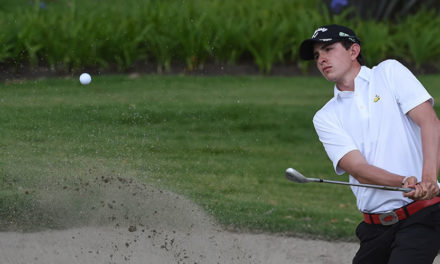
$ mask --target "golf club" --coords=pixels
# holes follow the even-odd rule
[[[395,191],[401,191],[406,193],[411,191],[414,189],[410,188],[407,188],[388,186],[377,185],[369,184],[353,183],[338,181],[319,179],[321,178],[307,178],[293,168],[288,168],[286,171],[286,177],[290,180],[299,183],[318,182],[323,183],[327,183],[345,185],[372,188],[384,190]]]

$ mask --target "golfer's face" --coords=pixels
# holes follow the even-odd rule
[[[351,55],[350,50],[346,50],[341,43],[337,42],[332,44],[319,43],[315,44],[314,49],[314,57],[317,67],[324,77],[328,80],[332,82],[337,82],[344,78],[345,74],[349,71],[352,65]]]

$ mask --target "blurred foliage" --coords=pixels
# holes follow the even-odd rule
[[[409,1],[393,14],[403,14],[388,20],[386,15],[381,15],[381,23],[374,16],[364,20],[362,14],[357,14],[355,4],[332,15],[324,1],[256,0],[237,1],[227,0],[156,1],[152,0],[129,0],[125,1],[109,0],[61,0],[41,1],[19,0],[13,3],[0,0],[0,62],[10,68],[18,68],[22,65],[50,67],[53,71],[69,72],[91,67],[99,70],[114,69],[125,71],[139,62],[157,65],[157,72],[169,71],[172,64],[184,64],[187,71],[204,68],[207,63],[235,64],[252,62],[264,73],[270,73],[275,64],[293,64],[306,71],[310,63],[299,60],[297,49],[302,40],[309,37],[318,26],[334,23],[344,24],[355,29],[362,41],[367,62],[370,66],[386,58],[396,57],[420,70],[426,67],[440,67],[439,43],[436,39],[440,17],[435,9],[418,8],[416,12],[403,12],[413,1]],[[373,10],[378,5],[375,1],[369,10]],[[391,4],[397,1],[381,1]]]
[[[423,8],[428,9],[434,8],[439,9],[440,5],[439,1],[433,0],[390,0],[386,1],[380,0],[324,0],[328,9],[331,10],[331,13],[336,14],[348,9],[352,14],[352,15],[361,17],[362,19],[380,21],[397,20],[404,16],[411,14],[415,14]]]

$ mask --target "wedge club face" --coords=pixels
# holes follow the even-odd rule
[[[307,183],[311,181],[293,168],[288,168],[286,171],[286,177],[290,180],[299,183]]]

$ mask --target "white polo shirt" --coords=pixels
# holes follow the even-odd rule
[[[355,90],[347,92],[334,88],[334,97],[321,109],[315,114],[313,121],[317,134],[334,166],[336,173],[340,175],[345,172],[336,165],[344,155],[353,150],[359,150],[370,164],[403,176],[416,176],[421,181],[423,161],[421,138],[420,128],[405,114],[416,106],[428,100],[433,104],[433,99],[412,73],[396,60],[387,60],[372,68],[362,66],[358,75],[355,79]],[[403,197],[402,192],[380,190],[369,188],[351,186],[352,190],[357,200],[357,207],[361,212],[376,213],[386,212],[402,207],[413,200]],[[359,183],[356,179],[350,175],[350,182]]]

